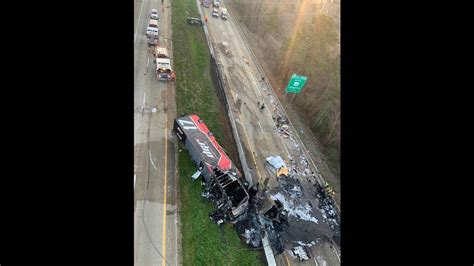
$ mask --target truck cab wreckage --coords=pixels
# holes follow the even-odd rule
[[[288,226],[287,215],[282,203],[277,200],[272,199],[265,189],[259,190],[259,184],[249,187],[248,182],[242,180],[242,175],[226,154],[213,135],[200,117],[194,114],[175,118],[173,129],[176,135],[188,151],[192,160],[198,167],[197,171],[192,177],[193,181],[202,176],[204,189],[203,196],[214,203],[216,210],[210,214],[210,218],[219,225],[225,222],[232,223],[248,245],[254,248],[260,248],[265,242],[269,242],[278,255],[284,251],[280,238],[281,233]]]

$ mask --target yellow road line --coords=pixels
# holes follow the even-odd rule
[[[162,242],[162,257],[163,255],[162,261],[162,265],[166,265],[166,259],[165,261],[166,255],[166,217],[167,197],[167,138],[168,134],[167,130],[168,122],[168,116],[166,113],[165,137],[165,155],[164,176],[164,196],[163,217],[163,221]],[[165,109],[167,105],[167,96],[165,96]]]
[[[291,265],[286,254],[284,256],[286,260],[288,266],[292,266]]]
[[[254,162],[254,165],[256,168],[257,173],[259,178],[259,182],[261,181],[261,177],[257,163],[254,155],[252,151],[251,150],[250,144],[248,140],[248,136],[245,130],[245,129],[242,128],[245,136],[248,147]],[[240,121],[242,121],[240,114],[239,115]]]

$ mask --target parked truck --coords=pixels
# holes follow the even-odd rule
[[[212,0],[201,0],[202,5],[207,8],[209,8],[211,6],[212,2]]]
[[[157,46],[159,43],[159,39],[158,32],[155,33],[157,34],[153,34],[147,35],[147,43],[149,47]]]
[[[171,65],[171,60],[170,60],[168,52],[166,48],[157,46],[154,50],[153,48],[153,54],[155,58],[156,70],[156,75],[158,80],[163,81],[174,81],[176,78],[175,72],[172,70]]]
[[[153,49],[152,53],[155,58],[169,58],[169,56],[166,48],[157,46]]]
[[[150,46],[155,46],[158,44],[159,36],[158,24],[158,20],[152,19],[151,18],[147,27],[146,35],[147,37],[147,44]]]

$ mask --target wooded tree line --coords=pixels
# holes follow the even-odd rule
[[[286,83],[292,73],[296,73],[300,75],[308,76],[308,81],[300,95],[297,95],[292,103],[297,107],[301,116],[310,121],[310,126],[312,130],[327,149],[327,155],[333,164],[339,165],[340,137],[340,53],[333,48],[338,47],[339,38],[332,18],[323,14],[319,14],[312,19],[310,23],[305,23],[301,29],[296,35],[293,46],[293,52],[289,51],[290,45],[290,38],[287,38],[282,47],[280,53],[279,58],[284,58],[285,54],[291,53],[287,63],[280,66],[278,76],[282,77]]]

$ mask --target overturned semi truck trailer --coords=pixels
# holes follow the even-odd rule
[[[214,202],[217,209],[224,216],[224,220],[231,222],[235,221],[240,216],[246,213],[248,208],[249,196],[246,188],[241,181],[242,175],[226,154],[206,125],[197,115],[189,115],[176,118],[174,121],[174,131],[179,139],[185,146],[195,164],[197,165],[205,183],[206,191],[208,198]]]

